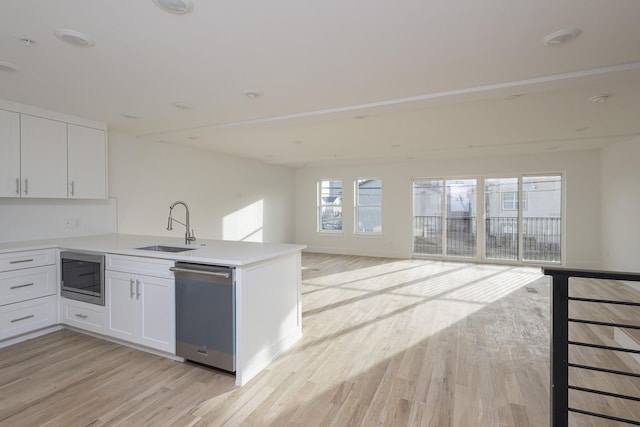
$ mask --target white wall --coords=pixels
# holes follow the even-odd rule
[[[604,267],[613,270],[635,272],[640,272],[640,225],[638,221],[640,217],[640,137],[633,140],[613,145],[603,150],[602,159],[602,186],[603,190],[602,203],[602,256]]]
[[[114,199],[102,200],[34,199],[6,199],[0,198],[0,243],[8,242],[91,235],[116,232],[116,203]],[[69,228],[66,220],[77,220],[77,227]]]
[[[308,251],[407,258],[412,256],[412,178],[472,177],[477,176],[501,176],[526,173],[563,173],[565,177],[566,202],[565,257],[566,265],[578,268],[594,268],[600,265],[600,200],[601,196],[600,151],[583,151],[579,152],[509,157],[491,157],[381,165],[371,165],[300,169],[296,171],[296,242],[308,245]],[[358,178],[383,178],[383,234],[381,238],[355,236],[351,231],[353,227],[353,182]],[[338,236],[316,233],[316,212],[317,182],[324,179],[343,179],[343,225],[344,233]]]
[[[182,200],[188,204],[191,212],[191,224],[197,238],[275,242],[292,242],[294,235],[294,171],[289,168],[270,165],[189,147],[145,141],[135,137],[111,131],[109,135],[109,192],[118,202],[118,232],[124,233],[175,236],[181,239],[184,235],[184,227],[176,223],[173,231],[166,231],[169,207],[173,201]],[[173,212],[175,219],[184,222],[184,207],[176,206]]]

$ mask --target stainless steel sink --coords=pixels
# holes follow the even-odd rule
[[[151,251],[160,252],[166,252],[175,253],[189,251],[198,249],[200,247],[184,247],[176,246],[156,245],[148,246],[136,248],[135,249]]]

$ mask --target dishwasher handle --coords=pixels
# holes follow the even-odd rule
[[[228,279],[230,277],[230,273],[228,272],[217,272],[198,270],[188,269],[176,267],[170,267],[170,271],[174,272],[191,273],[206,275],[216,276],[223,277]]]

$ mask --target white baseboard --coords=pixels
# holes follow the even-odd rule
[[[47,327],[39,330],[15,337],[7,339],[7,340],[0,342],[0,348],[2,348],[32,339],[41,336],[63,329],[62,325],[58,325],[60,324]]]

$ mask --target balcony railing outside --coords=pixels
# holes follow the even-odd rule
[[[569,302],[625,306],[639,308],[640,302],[577,297],[572,297],[569,290],[570,278],[586,278],[616,281],[640,281],[640,274],[604,271],[573,270],[558,268],[543,268],[543,274],[552,276],[551,323],[551,393],[550,427],[567,427],[570,412],[632,425],[640,425],[640,418],[632,419],[620,417],[615,414],[598,412],[595,408],[577,408],[569,405],[569,391],[586,393],[604,398],[612,398],[630,402],[640,402],[640,396],[614,393],[600,389],[582,387],[572,384],[572,378],[569,374],[569,368],[580,371],[586,375],[590,372],[611,375],[618,378],[625,377],[640,379],[640,374],[636,372],[621,371],[614,366],[597,366],[593,364],[571,362],[569,355],[569,347],[574,346],[589,349],[636,354],[640,354],[640,351],[622,347],[615,347],[569,339],[570,324],[594,325],[607,327],[640,330],[640,324],[634,323],[603,322],[590,319],[570,317]],[[592,361],[603,361],[602,357],[593,356]]]
[[[523,218],[523,259],[528,261],[555,262],[561,262],[561,218],[547,217]],[[485,255],[488,259],[511,260],[517,260],[519,255],[518,218],[510,217],[494,217],[485,219]],[[448,218],[446,222],[447,256],[476,257],[477,227],[477,217],[465,217],[463,218]],[[414,254],[443,255],[442,216],[414,216]]]

